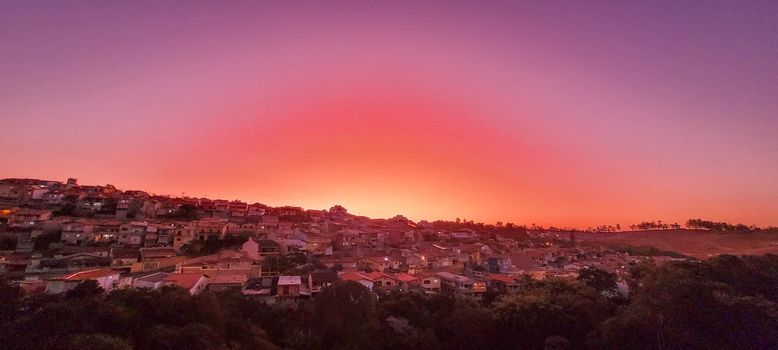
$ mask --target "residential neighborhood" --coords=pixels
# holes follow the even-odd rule
[[[457,296],[479,302],[504,294],[516,293],[525,279],[543,280],[548,278],[577,279],[582,268],[597,268],[622,277],[632,265],[648,260],[657,263],[681,258],[668,256],[642,256],[596,246],[576,245],[574,234],[512,226],[485,226],[482,231],[463,224],[420,221],[414,222],[400,215],[386,219],[375,219],[351,214],[339,204],[325,210],[310,210],[290,206],[276,207],[236,200],[162,196],[138,190],[121,190],[111,185],[81,185],[75,178],[64,181],[25,179],[0,179],[0,234],[4,247],[0,252],[0,273],[35,292],[63,293],[83,281],[93,280],[107,291],[119,288],[158,288],[176,286],[195,294],[232,289],[267,303],[300,303],[315,297],[323,288],[339,281],[355,281],[378,295],[396,291]],[[619,293],[628,293],[627,285],[619,281]]]

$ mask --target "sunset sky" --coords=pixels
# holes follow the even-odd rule
[[[645,220],[683,221],[693,217],[761,225],[778,225],[778,1],[388,1],[163,2],[159,1],[1,1],[0,6],[0,177],[28,177],[61,180],[76,176],[84,184],[113,184],[122,189],[141,189],[156,193],[230,199],[321,209],[340,203],[356,214],[387,218],[400,213],[412,219],[465,219],[582,227],[601,224],[627,225]]]

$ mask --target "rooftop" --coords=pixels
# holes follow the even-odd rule
[[[248,279],[247,275],[239,274],[220,274],[213,277],[209,280],[209,284],[237,284],[241,285],[245,283]]]
[[[72,281],[81,281],[95,279],[109,276],[114,275],[118,276],[120,272],[110,269],[93,269],[95,270],[90,270],[78,272],[68,275],[66,275],[60,278],[61,280]]]
[[[444,279],[453,280],[462,283],[473,283],[474,281],[473,279],[466,276],[451,273],[447,272],[440,272],[436,273],[436,275]]]
[[[162,281],[169,275],[169,273],[161,272],[157,272],[142,277],[136,278],[136,280],[154,283]]]
[[[279,276],[278,283],[276,284],[281,285],[300,285],[301,283],[301,278],[298,276]]]
[[[174,273],[169,275],[163,280],[171,285],[173,285],[187,289],[193,288],[203,275],[199,273]]]

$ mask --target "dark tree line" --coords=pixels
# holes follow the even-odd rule
[[[762,230],[776,230],[776,227],[767,227],[761,228],[754,225],[746,225],[741,223],[735,224],[699,219],[690,219],[686,221],[685,226],[690,229],[704,229],[714,231],[738,231],[740,232]],[[665,223],[660,220],[656,221],[647,221],[637,224],[633,224],[628,227],[632,230],[659,230],[680,229],[682,225],[675,223]]]
[[[740,223],[736,224],[731,224],[724,222],[718,222],[706,220],[698,219],[691,219],[686,222],[686,226],[689,228],[701,229],[705,229],[715,231],[751,231],[759,229],[755,226],[748,226],[744,224]]]
[[[246,242],[252,235],[252,232],[241,232],[233,234],[226,234],[222,239],[215,238],[204,240],[194,240],[182,246],[182,252],[191,256],[197,256],[217,253],[218,252],[226,248],[235,248]]]
[[[661,230],[680,229],[681,225],[677,223],[666,223],[661,220],[656,221],[647,221],[636,224],[630,225],[629,228],[634,231],[635,230]]]
[[[170,288],[155,290],[120,290],[105,294],[94,284],[85,283],[63,296],[37,296],[24,298],[19,288],[4,282],[0,286],[0,340],[6,349],[271,349],[280,348],[303,349],[543,349],[546,345],[572,349],[776,349],[778,341],[778,256],[766,255],[759,257],[722,256],[703,262],[671,262],[658,267],[646,262],[633,266],[627,278],[631,291],[628,297],[618,296],[615,275],[592,268],[583,270],[578,281],[553,279],[541,281],[523,280],[518,294],[498,297],[485,305],[457,298],[409,293],[392,293],[378,298],[358,283],[344,282],[327,288],[311,301],[293,307],[263,305],[234,292],[190,296],[185,290]]]

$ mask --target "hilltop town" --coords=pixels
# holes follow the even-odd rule
[[[470,349],[474,348],[617,349],[661,348],[666,343],[675,348],[710,348],[715,344],[730,348],[769,348],[778,341],[771,331],[778,320],[776,301],[778,257],[763,249],[738,258],[716,243],[721,254],[695,257],[650,246],[613,244],[638,237],[638,243],[656,236],[682,246],[716,237],[737,237],[770,249],[776,230],[752,227],[745,231],[726,231],[740,226],[694,219],[687,226],[713,226],[713,230],[683,229],[657,222],[637,224],[657,231],[617,232],[606,226],[592,232],[502,224],[488,225],[465,220],[416,222],[401,216],[378,220],[351,214],[339,204],[325,210],[267,206],[259,203],[152,195],[142,191],[122,191],[113,186],[85,186],[70,178],[65,182],[28,179],[0,179],[0,299],[0,338],[14,349],[168,349],[172,348],[213,349],[353,349],[374,346],[378,349]],[[738,326],[746,319],[750,327]]]
[[[595,268],[621,277],[632,265],[647,260],[659,262],[686,258],[678,254],[650,251],[643,253],[594,245],[576,245],[574,233],[506,225],[476,225],[466,222],[414,222],[401,216],[385,219],[375,219],[349,214],[346,208],[336,205],[328,210],[307,210],[297,207],[272,207],[258,203],[151,195],[137,190],[122,191],[113,186],[80,185],[75,178],[63,182],[32,179],[0,179],[0,229],[3,245],[0,257],[0,273],[18,282],[29,293],[61,293],[74,288],[85,280],[94,280],[107,291],[124,288],[157,288],[168,285],[183,287],[193,294],[214,290],[234,289],[268,303],[304,300],[313,297],[324,287],[338,280],[359,282],[375,293],[400,290],[431,294],[461,295],[478,301],[518,290],[521,279],[543,280],[550,277],[577,279],[582,269]],[[627,293],[626,284],[619,282],[620,293]]]

